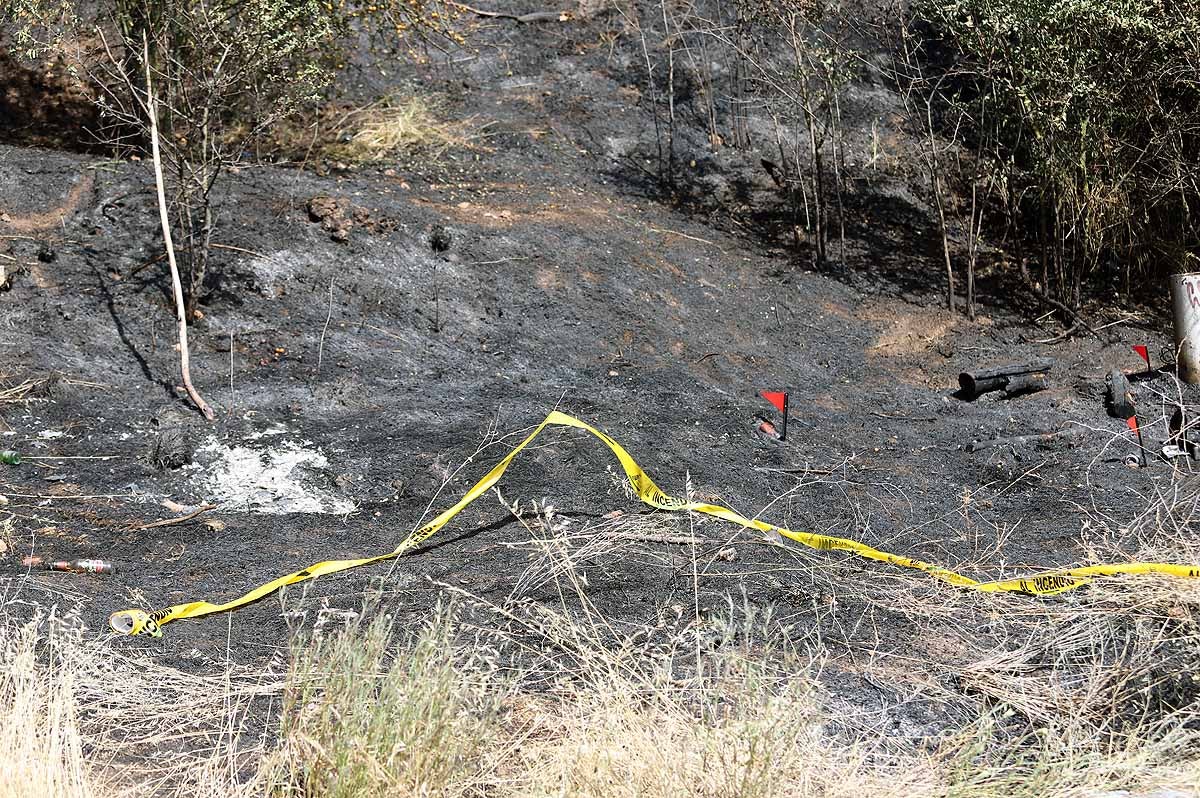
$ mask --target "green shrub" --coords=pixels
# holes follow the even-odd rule
[[[913,9],[934,31],[925,55],[944,64],[947,105],[965,113],[968,134],[1000,180],[1011,221],[1037,248],[1028,261],[1041,266],[1042,288],[1077,306],[1083,283],[1100,268],[1106,278],[1123,277],[1124,287],[1139,273],[1183,271],[1200,249],[1200,233],[1192,208],[1200,199],[1200,6],[1188,0],[917,0]]]

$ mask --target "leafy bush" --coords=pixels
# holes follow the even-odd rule
[[[1189,0],[917,0],[913,10],[934,30],[923,55],[944,66],[946,110],[964,112],[965,132],[1002,187],[1008,218],[1020,237],[1036,242],[1036,254],[1017,257],[1041,266],[1040,289],[1078,307],[1085,278],[1122,278],[1125,290],[1137,274],[1184,271],[1200,250],[1200,233],[1192,208],[1200,199],[1200,7]]]
[[[105,127],[94,133],[115,148],[142,148],[148,140],[147,66],[155,94],[164,160],[173,197],[172,214],[186,252],[188,313],[193,314],[203,291],[216,217],[212,201],[214,185],[225,168],[237,162],[261,133],[322,95],[364,30],[377,41],[436,35],[461,42],[451,25],[453,19],[436,0],[300,0],[282,3],[271,0],[219,0],[209,3],[174,3],[167,0],[113,0],[93,4],[68,0],[8,0],[0,5],[0,31],[23,59],[59,58],[69,53],[69,63],[95,90]]]

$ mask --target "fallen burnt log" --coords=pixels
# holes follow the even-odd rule
[[[1107,413],[1112,417],[1124,420],[1134,416],[1135,412],[1130,383],[1124,374],[1118,369],[1113,369],[1106,378],[1106,388],[1105,405]]]
[[[985,449],[1009,445],[1016,446],[1034,443],[1040,443],[1060,438],[1072,439],[1081,435],[1083,431],[1077,428],[1065,428],[1055,431],[998,438],[990,440],[970,443],[965,446],[966,452],[975,452]]]
[[[1046,374],[1053,368],[1054,360],[1045,358],[1021,364],[1013,364],[964,372],[959,375],[960,395],[964,399],[973,400],[984,394],[1002,389],[1008,396],[1045,389],[1048,385]]]

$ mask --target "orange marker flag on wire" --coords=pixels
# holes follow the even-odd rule
[[[1139,447],[1139,458],[1142,464],[1145,465],[1145,449],[1136,414],[1136,413],[1126,420],[1127,425],[1137,436]]]

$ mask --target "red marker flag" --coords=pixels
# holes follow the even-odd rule
[[[1137,436],[1139,450],[1138,455],[1139,464],[1144,467],[1146,465],[1145,454],[1145,447],[1137,420],[1136,414],[1125,420],[1128,426]]]
[[[788,394],[785,392],[776,392],[764,391],[760,394],[775,407],[780,411],[782,418],[782,423],[778,438],[781,441],[785,441],[787,436],[788,408]]]
[[[785,392],[778,392],[762,391],[761,396],[777,408],[780,412],[784,412],[787,396]]]
[[[1150,368],[1150,360],[1148,354],[1148,348],[1144,345],[1134,345],[1130,348],[1145,361],[1148,369]]]

